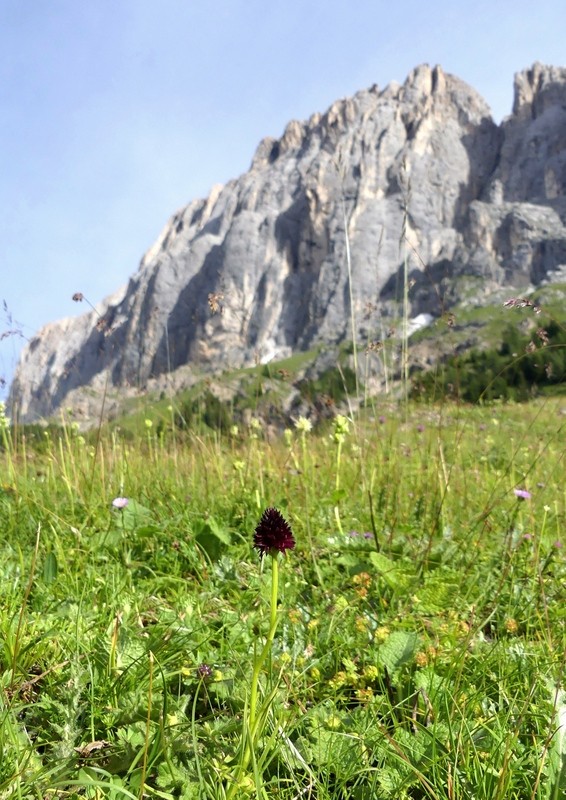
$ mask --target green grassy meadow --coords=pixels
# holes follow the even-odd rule
[[[274,436],[257,420],[226,433],[180,431],[148,422],[141,434],[125,437],[117,430],[82,436],[71,420],[33,446],[18,428],[2,428],[0,503],[0,798],[169,798],[224,800],[231,798],[445,800],[557,800],[566,796],[566,461],[566,401],[550,397],[525,404],[384,406],[328,421],[314,431],[302,418],[290,429]],[[263,560],[253,545],[254,530],[265,508],[276,507],[292,527],[297,547]],[[279,572],[274,598],[274,559]]]

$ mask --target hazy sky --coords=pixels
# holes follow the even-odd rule
[[[558,66],[566,65],[566,2],[562,0],[452,0],[414,1],[260,0],[55,0],[0,0],[0,238],[1,266],[0,301],[6,301],[13,323],[1,309],[0,335],[18,326],[27,338],[47,322],[87,310],[70,299],[79,290],[94,304],[124,284],[173,212],[194,198],[207,195],[211,187],[247,171],[258,141],[266,135],[280,136],[288,120],[324,110],[335,100],[376,83],[382,88],[393,79],[401,83],[418,63],[438,64],[469,83],[485,97],[498,121],[511,111],[513,74],[537,61]],[[10,378],[21,343],[20,336],[7,336],[0,343],[0,376]]]

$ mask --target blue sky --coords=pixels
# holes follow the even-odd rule
[[[18,326],[27,338],[47,322],[87,310],[70,299],[79,290],[94,304],[124,284],[171,214],[193,198],[207,195],[213,184],[225,182],[247,170],[260,138],[280,135],[289,120],[325,110],[334,100],[376,83],[402,82],[413,67],[424,62],[435,64],[467,81],[485,97],[498,121],[511,111],[513,74],[537,61],[560,66],[566,65],[566,3],[562,0],[533,0],[404,2],[313,0],[159,0],[32,1],[2,0],[0,7],[0,243],[1,263],[0,302],[5,300],[13,321],[0,309],[0,334]],[[0,375],[9,380],[22,342],[19,336],[7,336],[0,343]]]

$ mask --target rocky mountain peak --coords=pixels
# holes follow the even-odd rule
[[[10,402],[26,421],[48,416],[62,406],[72,406],[86,418],[96,410],[102,393],[118,396],[160,384],[164,377],[178,387],[198,372],[238,367],[285,356],[321,343],[337,343],[355,336],[361,343],[380,336],[396,319],[406,257],[410,263],[412,314],[434,316],[443,312],[473,287],[474,301],[483,304],[501,284],[523,288],[554,278],[566,264],[566,70],[536,65],[517,76],[514,113],[500,126],[496,125],[484,100],[467,84],[436,66],[420,65],[402,83],[362,90],[303,121],[290,121],[280,138],[267,137],[259,143],[249,171],[175,213],[124,289],[102,303],[100,312],[45,327],[25,348],[11,389]]]
[[[566,108],[566,68],[544,65],[536,61],[530,68],[516,73],[514,79],[514,92],[513,115],[524,120],[528,118],[534,119],[540,116],[548,109]]]

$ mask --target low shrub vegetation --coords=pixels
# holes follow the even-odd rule
[[[515,326],[510,326],[504,331],[501,344],[496,348],[470,350],[460,355],[454,354],[433,371],[414,373],[412,383],[412,397],[434,402],[446,397],[471,403],[483,401],[502,400],[526,401],[546,391],[558,394],[566,385],[566,329],[552,320],[544,327],[540,327],[530,335],[522,334]]]

